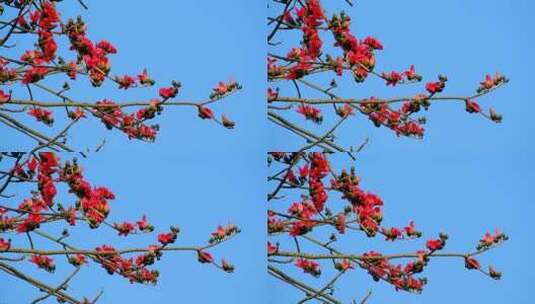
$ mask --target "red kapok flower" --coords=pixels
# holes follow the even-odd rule
[[[492,245],[495,241],[495,237],[493,236],[488,232],[487,232],[483,238],[479,241],[484,245],[488,246]]]
[[[199,105],[198,108],[198,116],[202,119],[211,119],[215,116],[214,115],[212,111],[212,110],[206,107]]]
[[[172,86],[172,87],[159,88],[159,94],[162,98],[166,99],[173,98],[178,94],[178,90],[176,87]]]
[[[2,238],[0,238],[0,251],[6,251],[8,250],[10,246],[10,242],[8,241],[6,241]]]
[[[49,272],[54,272],[55,270],[55,264],[53,259],[47,256],[43,255],[32,255],[30,258],[30,262],[36,264],[38,267],[43,269]]]
[[[75,226],[76,224],[76,209],[73,207],[69,207],[67,211],[67,221],[71,226]]]
[[[158,236],[158,240],[162,245],[166,245],[172,243],[176,240],[176,234],[170,232],[168,233],[160,233]]]
[[[114,226],[117,230],[119,234],[119,236],[128,236],[128,234],[132,233],[134,230],[135,229],[133,224],[128,222],[124,222],[119,224],[115,223]]]
[[[150,86],[154,85],[155,83],[155,81],[151,79],[148,75],[147,69],[144,69],[142,73],[138,75],[137,76],[138,80],[141,85]]]
[[[230,273],[234,272],[235,266],[231,264],[225,260],[223,259],[221,263],[221,266],[224,271]]]
[[[196,253],[198,253],[198,261],[201,263],[211,263],[213,262],[213,258],[211,254],[205,251],[201,250],[200,250]]]
[[[498,114],[493,108],[490,108],[489,111],[489,116],[491,120],[497,123],[501,123],[502,119],[503,119],[502,115]]]
[[[465,256],[465,267],[468,269],[480,269],[480,265],[478,261],[475,258],[467,256],[466,258]]]
[[[295,265],[300,268],[306,273],[308,273],[316,277],[320,276],[321,275],[321,271],[317,262],[310,260],[302,258],[298,258],[295,264]]]
[[[136,222],[137,225],[139,230],[142,231],[153,231],[154,227],[148,223],[147,217],[144,214],[142,218],[142,219]]]
[[[355,268],[353,266],[353,265],[350,260],[346,259],[343,259],[343,260],[335,265],[336,269],[340,271],[344,271]]]
[[[323,119],[320,109],[313,107],[309,105],[300,105],[297,110],[297,112],[303,115],[306,119],[311,120],[316,123],[321,123]]]
[[[131,87],[135,82],[134,78],[128,75],[125,75],[121,77],[116,77],[115,79],[119,85],[119,89],[125,89],[125,90]]]
[[[402,76],[400,73],[393,71],[388,73],[383,73],[382,76],[386,81],[387,82],[386,84],[387,86],[392,85],[390,86],[395,86],[402,80]]]
[[[353,110],[352,106],[346,103],[344,106],[337,108],[337,109],[336,113],[341,117],[347,117],[353,115]]]
[[[443,83],[439,82],[430,82],[426,84],[426,89],[430,94],[434,94],[442,91],[444,86]]]
[[[443,249],[443,248],[445,244],[443,240],[441,239],[436,239],[434,240],[429,240],[426,242],[426,246],[429,250],[434,251]]]
[[[217,231],[212,232],[212,237],[222,239],[220,238],[224,238],[226,235],[226,230],[223,226],[219,225],[218,226],[216,230]]]
[[[502,273],[497,271],[496,270],[493,266],[489,266],[489,268],[488,272],[490,277],[496,280],[497,280],[501,279]]]
[[[5,93],[4,91],[0,90],[0,105],[5,102],[6,102],[10,99],[10,95]]]
[[[68,262],[75,266],[80,266],[86,263],[87,263],[86,257],[85,256],[80,254],[76,254],[76,255],[70,257]]]
[[[342,213],[338,215],[336,219],[336,228],[340,234],[344,234],[345,232],[345,227],[346,215],[343,213]]]
[[[268,88],[267,91],[267,96],[268,102],[271,102],[277,99],[278,97],[278,89],[276,90],[271,89],[273,88]]]
[[[32,157],[30,161],[28,161],[27,167],[30,172],[34,172],[37,167],[38,163],[38,160],[34,157]]]
[[[42,108],[36,107],[32,107],[28,112],[29,115],[34,117],[37,121],[41,121],[47,125],[52,125],[54,121],[54,119],[51,111]]]
[[[422,77],[415,72],[415,66],[413,65],[411,65],[410,68],[403,73],[408,80],[414,81],[421,81]]]
[[[378,50],[382,50],[383,48],[383,46],[376,38],[372,37],[368,37],[364,39],[363,43],[369,46],[370,48]]]
[[[117,49],[109,42],[105,40],[103,40],[98,43],[97,43],[96,47],[101,49],[105,52],[108,53],[113,54],[117,53]]]
[[[235,122],[231,121],[227,116],[223,115],[222,115],[221,119],[223,126],[227,128],[228,129],[233,129],[235,126]]]
[[[267,245],[267,249],[268,255],[272,255],[276,253],[278,251],[278,247],[273,245],[274,244],[270,244],[272,243],[268,241]]]
[[[469,99],[466,99],[465,102],[465,108],[468,113],[477,113],[481,112],[481,108],[478,103]]]

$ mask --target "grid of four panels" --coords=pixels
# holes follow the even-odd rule
[[[444,3],[419,0],[410,2],[338,0],[197,1],[101,2],[86,0],[0,0],[0,304],[46,303],[284,303],[364,304],[385,303],[532,303],[535,298],[528,285],[532,276],[524,254],[534,249],[528,225],[535,210],[529,203],[534,167],[530,91],[534,29],[531,25],[535,4],[526,0],[510,3],[456,0]]]

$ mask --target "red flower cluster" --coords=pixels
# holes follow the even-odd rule
[[[11,96],[0,89],[0,105],[1,105],[6,102],[10,100]]]
[[[343,194],[342,198],[350,202],[352,207],[352,211],[358,216],[360,227],[369,237],[374,236],[379,230],[380,224],[382,220],[382,210],[383,202],[379,197],[372,193],[365,193],[359,186],[360,181],[353,171],[350,173],[344,171],[335,179],[331,180],[331,187],[335,190],[339,191]],[[393,232],[392,229],[388,232],[397,235],[397,230],[401,236],[401,233],[396,228]]]
[[[481,267],[479,263],[475,258],[468,256],[466,257],[465,258],[465,267],[470,270],[471,269],[480,269]]]
[[[5,215],[8,211],[0,207],[0,232],[3,232],[15,229],[17,220],[15,217],[10,217],[6,215]]]
[[[308,180],[308,185],[310,200],[305,200],[302,202],[297,202],[293,203],[288,210],[289,214],[300,218],[293,222],[291,228],[290,235],[295,236],[305,234],[312,230],[315,224],[313,217],[323,210],[327,198],[327,194],[322,180],[329,171],[329,166],[324,156],[320,153],[310,153],[310,168],[306,166],[300,168],[300,180],[296,180],[294,173],[289,169],[286,179],[295,184],[302,184]],[[285,224],[279,221],[273,217],[268,224],[269,229],[283,229]]]
[[[300,259],[297,259],[295,265],[299,268],[303,269],[304,272],[313,275],[314,277],[318,277],[321,275],[321,271],[320,267],[318,263],[312,260],[302,258],[298,258]]]
[[[396,86],[403,78],[402,74],[401,74],[397,72],[394,71],[386,73],[384,72],[382,75],[383,79],[387,80],[386,81],[386,85],[388,86],[390,85],[392,86]]]
[[[46,109],[45,109],[38,107],[34,107],[29,109],[28,114],[33,117],[38,121],[42,122],[47,125],[50,126],[54,123],[54,120],[52,112]]]
[[[414,65],[411,65],[409,69],[402,73],[397,72],[393,71],[388,73],[382,73],[381,77],[386,81],[386,85],[396,86],[399,83],[404,80],[404,76],[405,77],[407,81],[418,82],[422,80],[422,77],[416,73]]]
[[[172,243],[176,240],[176,236],[177,235],[170,232],[168,233],[160,233],[158,236],[158,240],[162,245],[166,245]]]
[[[430,82],[426,84],[426,90],[430,93],[428,94],[433,95],[437,93],[442,92],[445,87],[445,85],[447,81],[447,77],[443,76],[444,75],[439,75],[439,81],[437,82]]]
[[[321,113],[321,110],[312,106],[306,104],[302,104],[304,105],[300,105],[297,109],[297,112],[303,115],[307,120],[311,120],[316,123],[320,124],[323,120],[323,117]]]
[[[481,112],[481,108],[479,104],[473,100],[467,99],[465,101],[465,110],[469,113],[479,113]]]
[[[48,210],[48,206],[42,200],[36,199],[26,199],[19,205],[19,209],[24,211],[29,212],[26,218],[22,222],[17,225],[16,231],[19,233],[27,232],[39,228],[40,223],[44,222],[44,218],[41,214],[42,211]]]
[[[350,17],[342,13],[340,16],[334,15],[332,19],[328,20],[328,28],[334,36],[335,40],[335,45],[341,48],[345,55],[334,60],[328,55],[327,62],[337,74],[341,76],[344,68],[344,60],[348,63],[348,69],[352,70],[354,76],[356,81],[361,82],[366,78],[369,72],[373,70],[375,63],[373,51],[383,49],[382,44],[376,39],[372,37],[367,37],[360,42],[350,31]],[[296,63],[288,69],[286,79],[293,79],[300,78],[307,74],[316,67],[321,68],[323,64],[313,62],[321,55],[321,48],[323,43],[319,35],[319,27],[327,20],[319,1],[307,1],[305,5],[296,10],[297,20],[294,20],[288,12],[284,17],[287,22],[302,29],[303,33],[303,45],[299,48],[294,49],[288,54],[287,59]],[[394,85],[401,79],[397,79],[401,74],[393,73],[385,76],[388,84]],[[268,73],[272,76],[277,76],[282,73],[279,68],[275,66],[274,60],[268,68]]]
[[[272,211],[268,211],[268,222],[267,224],[269,233],[282,232],[286,227],[286,223],[275,215]],[[292,232],[292,235],[299,235],[303,233],[297,233],[300,227],[296,227],[295,232]],[[294,229],[291,230],[294,231]]]
[[[127,222],[122,222],[124,223],[116,223],[115,222],[114,227],[118,232],[120,237],[121,236],[127,236],[135,230],[135,226],[131,223]]]
[[[313,66],[312,63],[312,57],[306,53],[307,52],[300,48],[294,48],[289,52],[287,56],[288,60],[298,62],[290,68],[286,76],[287,79],[292,80],[300,78],[304,76],[309,73]]]
[[[155,84],[155,81],[148,76],[148,73],[146,69],[144,69],[142,73],[137,76],[138,82],[139,80],[140,85],[147,86],[151,86]]]
[[[317,211],[320,213],[323,209],[328,197],[324,186],[322,180],[329,173],[330,167],[326,159],[322,153],[315,152],[310,154],[309,186],[309,193],[313,203]]]
[[[69,263],[77,267],[87,263],[86,257],[85,256],[80,254],[77,254],[70,257],[69,258]]]
[[[53,259],[47,256],[43,255],[31,255],[29,260],[30,262],[35,264],[40,268],[45,270],[48,272],[54,272],[56,267]]]
[[[276,253],[278,250],[278,246],[274,246],[271,242],[268,241],[267,246],[267,251],[268,255],[272,255]]]
[[[141,86],[146,87],[153,86],[156,82],[149,77],[149,72],[148,74],[147,69],[144,69],[142,73],[140,74],[135,78],[134,77],[129,75],[125,75],[120,77],[119,76],[115,76],[114,81],[119,85],[119,89],[128,89],[132,87],[137,87]],[[109,45],[108,48],[109,48],[113,47],[109,44],[103,44],[103,46],[105,45]]]
[[[48,68],[42,67],[33,67],[29,69],[28,69],[26,73],[24,75],[22,79],[22,83],[25,84],[34,83],[44,78],[49,71]]]
[[[141,220],[137,221],[136,223],[139,230],[145,232],[151,232],[154,230],[154,226],[148,223],[147,217],[144,215]]]
[[[329,22],[329,27],[335,39],[335,45],[343,49],[344,57],[347,62],[356,82],[363,82],[367,77],[369,72],[373,71],[375,64],[374,50],[383,50],[383,45],[376,39],[372,37],[368,37],[361,41],[358,40],[351,32],[351,18],[342,12],[340,15],[334,15]],[[393,85],[400,80],[396,80],[400,75],[395,72],[387,83]],[[337,70],[337,74],[341,75],[341,73]]]
[[[117,273],[126,278],[131,282],[142,283],[149,283],[156,284],[159,274],[158,270],[150,270],[145,266],[152,264],[155,258],[160,256],[162,252],[156,251],[150,251],[146,254],[137,256],[136,258],[131,258],[125,259],[112,247],[107,245],[103,245],[95,249],[100,255],[99,263],[106,269],[109,274]]]
[[[164,87],[159,89],[159,95],[165,100],[173,98],[178,94],[178,89],[179,91],[180,86],[172,85],[174,86],[168,87]]]
[[[342,261],[335,264],[335,268],[340,271],[346,271],[350,269],[354,269],[353,263],[351,263],[351,261],[347,259],[343,259]]]
[[[501,243],[504,241],[508,240],[508,236],[499,230],[495,230],[497,231],[493,234],[487,232],[483,238],[479,241],[479,243],[476,248],[478,251],[481,250],[487,249],[491,247]]]
[[[315,222],[312,220],[313,216],[317,214],[318,211],[312,201],[305,201],[303,202],[294,202],[288,210],[288,213],[299,218],[299,220],[293,222],[290,233],[291,236],[296,236],[305,234],[310,231],[315,226]]]
[[[19,16],[18,23],[24,30],[37,32],[38,38],[38,42],[39,50],[27,51],[21,58],[22,61],[30,63],[31,67],[27,69],[22,79],[22,83],[25,84],[36,82],[44,78],[49,71],[46,67],[38,66],[40,65],[51,62],[55,55],[58,47],[54,39],[53,29],[56,28],[60,20],[59,15],[54,6],[50,1],[44,1],[37,9],[29,13],[31,27],[26,21],[23,16]]]
[[[78,197],[80,209],[76,208],[84,215],[88,222],[90,228],[97,228],[107,217],[110,211],[108,200],[112,200],[115,199],[115,195],[105,187],[98,187],[92,188],[89,182],[85,180],[82,174],[82,170],[77,163],[75,159],[72,163],[67,161],[61,169],[60,174],[60,180],[68,184],[70,190],[69,191]],[[123,227],[125,233],[128,227]]]
[[[267,96],[268,102],[270,102],[276,100],[278,96],[279,90],[277,89],[275,90],[271,88],[268,88],[267,91]]]
[[[21,233],[31,231],[39,227],[39,224],[45,220],[41,213],[48,210],[54,204],[53,200],[57,192],[53,175],[59,169],[58,165],[59,165],[57,157],[51,152],[42,152],[40,155],[40,161],[33,159],[27,163],[28,172],[26,172],[20,167],[15,168],[15,175],[23,177],[27,177],[31,176],[35,173],[35,169],[38,167],[37,183],[39,191],[40,197],[36,197],[24,200],[19,206],[19,210],[25,211],[26,216],[16,227],[17,232]],[[7,222],[0,226],[7,226],[6,229],[11,229],[9,218],[3,219]]]
[[[284,69],[278,65],[277,64],[277,59],[270,57],[268,57],[267,60],[267,66],[268,76],[271,77],[275,77],[280,76],[284,74]]]
[[[221,262],[221,266],[224,271],[230,273],[234,272],[235,267],[227,261],[223,259]]]
[[[125,89],[125,90],[131,87],[135,84],[135,80],[132,76],[126,75],[125,75],[121,77],[117,76],[116,75],[115,80],[119,85],[119,89]]]
[[[480,82],[480,86],[478,87],[477,92],[480,93],[491,90],[497,86],[507,82],[509,80],[498,72],[493,76],[493,77],[487,74],[482,82]]]
[[[384,258],[380,253],[372,251],[363,254],[364,260],[360,266],[365,269],[366,269],[375,281],[384,280],[391,284],[398,290],[403,290],[415,292],[421,292],[423,287],[426,283],[426,279],[422,278],[416,278],[412,275],[421,272],[427,261],[426,254],[420,251],[418,259],[414,262],[409,263],[403,267],[400,265],[394,265],[389,263],[388,259]]]
[[[131,138],[154,141],[159,127],[156,125],[148,126],[144,123],[146,120],[154,118],[156,114],[160,114],[163,109],[159,100],[152,100],[148,107],[139,109],[136,113],[128,114],[123,112],[120,106],[109,100],[105,99],[104,100],[97,102],[93,115],[100,118],[108,129],[117,128],[121,130]]]
[[[429,240],[426,242],[426,248],[432,252],[440,250],[442,250],[446,244],[446,240],[448,239],[448,236],[442,233],[439,235],[439,239],[435,239]]]
[[[318,0],[311,0],[306,2],[306,6],[297,9],[296,12],[299,22],[302,23],[303,39],[303,50],[310,59],[316,59],[321,53],[322,42],[318,32],[317,27],[323,24],[325,17],[321,6]]]
[[[10,241],[7,241],[2,238],[0,238],[0,251],[7,251],[10,247],[11,246]]]
[[[213,258],[211,254],[207,252],[202,250],[198,250],[197,252],[198,256],[198,261],[201,263],[213,263]]]
[[[10,63],[9,62],[1,58],[0,59],[0,84],[2,84],[10,82],[16,80],[18,73],[16,69],[14,68],[9,68],[6,66]]]
[[[217,86],[213,88],[212,92],[209,97],[212,100],[218,99],[230,93],[240,89],[242,88],[240,84],[233,80],[232,80],[227,83],[220,81]]]
[[[240,231],[236,225],[230,224],[225,227],[218,225],[217,229],[213,232],[212,231],[211,236],[209,240],[209,244],[214,244],[212,243],[220,242],[226,238],[227,238],[235,234],[240,232]]]
[[[65,27],[65,31],[70,41],[71,45],[70,49],[75,51],[80,59],[81,57],[88,73],[92,85],[97,87],[100,86],[108,75],[111,69],[111,64],[108,58],[108,54],[114,54],[118,51],[107,41],[103,40],[96,44],[86,37],[87,26],[79,16],[76,21],[69,19]],[[68,69],[72,72],[72,69]]]
[[[214,118],[214,114],[213,114],[212,110],[204,106],[200,106],[202,105],[198,106],[198,117],[202,119],[212,119]]]
[[[412,136],[419,138],[423,137],[424,133],[424,129],[419,122],[411,119],[408,115],[413,112],[405,112],[413,109],[405,107],[400,111],[397,111],[390,108],[388,104],[379,102],[376,102],[374,98],[370,98],[368,102],[362,103],[360,107],[361,113],[365,114],[378,128],[383,125],[394,131],[397,135]]]
[[[18,18],[18,25],[26,31],[35,31],[38,35],[38,50],[28,50],[21,58],[21,60],[31,64],[31,68],[27,69],[22,80],[25,84],[39,81],[44,78],[49,71],[49,69],[40,65],[51,62],[54,57],[58,48],[53,35],[61,35],[65,34],[69,39],[70,43],[70,49],[77,53],[78,61],[69,63],[63,66],[63,69],[71,79],[75,79],[77,71],[77,64],[83,63],[89,75],[91,82],[94,86],[100,86],[103,82],[110,71],[111,65],[107,56],[117,52],[116,48],[109,42],[105,40],[99,42],[95,44],[86,36],[87,28],[80,16],[75,20],[70,19],[63,25],[61,33],[54,33],[52,30],[57,27],[60,21],[59,15],[51,1],[47,1],[35,10],[29,12],[30,22],[29,24],[22,15]],[[122,77],[116,77],[115,81],[119,84],[119,88],[126,89],[134,85],[135,81],[133,77],[127,75]],[[154,81],[147,76],[146,70],[137,77],[141,85],[148,86],[154,84]]]

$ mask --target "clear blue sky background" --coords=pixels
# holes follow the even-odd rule
[[[463,104],[435,104],[426,115],[429,119],[425,139],[421,141],[396,137],[389,130],[374,128],[367,119],[358,116],[345,124],[338,134],[344,144],[358,145],[366,137],[370,137],[370,143],[355,164],[363,179],[363,187],[381,195],[385,201],[385,225],[402,225],[413,218],[428,238],[443,230],[450,234],[449,251],[472,249],[485,231],[499,227],[511,236],[511,241],[481,259],[484,264],[491,262],[504,273],[503,281],[494,281],[464,269],[462,261],[432,261],[427,273],[429,284],[422,295],[413,295],[396,292],[384,283],[374,283],[362,271],[346,276],[338,286],[342,300],[361,299],[369,288],[375,292],[369,303],[533,303],[535,296],[530,285],[535,277],[530,269],[529,255],[534,249],[530,223],[534,211],[531,187],[533,182],[534,156],[532,113],[533,105],[532,72],[535,66],[533,59],[535,30],[532,22],[535,6],[531,1],[385,1],[357,1],[355,8],[350,8],[341,1],[323,1],[330,12],[344,8],[353,18],[353,28],[358,37],[376,36],[386,47],[377,57],[377,70],[403,70],[411,64],[427,79],[434,79],[438,73],[445,73],[450,78],[445,93],[454,95],[472,93],[485,74],[501,71],[512,80],[506,87],[480,100],[480,104],[486,108],[491,105],[504,115],[504,123],[497,125],[465,112]],[[351,79],[346,82],[339,81],[340,88],[337,92],[346,97],[395,96],[415,93],[419,87],[386,89],[383,82],[372,80],[363,85],[354,85]],[[270,150],[295,149],[302,144],[286,130],[269,127]],[[292,303],[302,297],[293,290],[270,279],[270,303]],[[350,239],[345,243],[357,252],[369,248],[370,244],[363,238]],[[389,252],[396,252],[396,246],[384,246],[382,241],[371,245]],[[347,157],[337,157],[336,163],[347,167],[351,164]],[[416,249],[421,242],[407,247]],[[321,79],[327,84],[330,77]]]
[[[227,130],[211,122],[199,120],[195,109],[169,108],[156,120],[162,128],[155,145],[130,141],[121,134],[107,131],[101,123],[93,119],[85,121],[72,130],[71,143],[79,149],[94,148],[105,138],[107,142],[102,151],[82,161],[89,179],[96,184],[107,185],[117,194],[109,220],[135,219],[145,213],[159,230],[167,230],[170,224],[178,224],[183,231],[176,244],[190,245],[206,242],[216,225],[233,222],[244,230],[236,239],[211,252],[218,258],[225,257],[236,265],[236,273],[229,275],[213,267],[197,263],[195,254],[171,254],[164,256],[157,267],[161,272],[161,280],[156,287],[133,285],[118,276],[109,276],[98,266],[85,267],[72,285],[76,295],[94,296],[101,287],[105,290],[101,303],[252,303],[266,298],[265,278],[265,215],[263,201],[265,197],[265,116],[263,100],[265,89],[264,3],[245,1],[194,1],[122,2],[86,1],[91,10],[84,13],[75,0],[59,3],[64,16],[84,15],[89,28],[89,36],[94,40],[108,39],[119,49],[118,54],[112,57],[112,74],[136,73],[146,67],[154,79],[164,86],[174,79],[182,80],[183,88],[178,99],[205,99],[219,80],[237,79],[245,89],[212,108],[218,114],[224,112],[238,124],[235,130]],[[82,79],[69,96],[85,100],[97,100],[106,97],[121,101],[153,98],[157,93],[157,87],[145,90],[119,91],[111,84],[95,90]],[[140,245],[152,243],[157,235],[134,237],[129,241],[118,237],[111,231],[97,235],[83,229],[76,233],[79,245],[95,246],[100,243],[110,243],[118,247],[128,246],[130,242]],[[28,303],[39,294],[36,290],[17,280],[2,275],[0,303],[15,304]],[[26,150],[33,144],[1,126],[2,150]],[[54,281],[58,283],[69,268],[60,262]],[[28,269],[42,278],[51,278],[29,265]],[[50,100],[50,96],[39,94],[43,98]]]

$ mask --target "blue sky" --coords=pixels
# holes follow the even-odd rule
[[[359,145],[366,136],[370,138],[369,144],[356,163],[338,155],[336,163],[345,167],[355,164],[363,179],[363,187],[382,196],[385,201],[385,225],[404,224],[413,218],[429,238],[442,230],[450,234],[449,250],[472,249],[485,231],[501,228],[512,237],[504,246],[485,256],[482,261],[491,262],[504,273],[503,280],[497,282],[465,270],[461,261],[434,261],[426,272],[430,282],[421,296],[399,293],[384,284],[372,282],[362,271],[346,276],[338,286],[341,299],[362,298],[370,288],[375,292],[369,303],[532,303],[535,296],[529,287],[535,276],[527,269],[526,253],[533,251],[533,238],[528,231],[534,209],[531,199],[534,163],[533,126],[530,122],[533,110],[532,72],[535,66],[532,59],[534,30],[532,21],[535,5],[529,1],[446,1],[385,1],[357,1],[356,7],[350,8],[341,1],[323,1],[329,12],[343,8],[352,16],[354,33],[361,38],[372,34],[383,43],[385,50],[378,54],[376,70],[403,70],[411,64],[427,79],[434,79],[439,72],[450,77],[444,94],[459,95],[473,92],[486,73],[502,72],[512,80],[507,86],[479,100],[484,109],[490,105],[505,116],[503,123],[498,125],[466,113],[462,104],[435,104],[427,114],[426,137],[421,141],[396,137],[388,130],[374,127],[361,115],[347,122],[338,133],[341,143]],[[419,87],[387,89],[381,81],[371,80],[363,85],[354,85],[352,80],[340,81],[337,93],[345,97],[394,96],[415,93]],[[269,133],[270,150],[294,149],[302,145],[289,132],[270,126]],[[292,302],[302,297],[293,290],[270,279],[270,303]],[[354,250],[370,244],[364,239],[356,238],[348,241]],[[386,247],[379,242],[377,247],[396,252],[396,246]],[[317,78],[327,83],[333,76]]]
[[[96,184],[107,185],[117,194],[109,220],[136,219],[145,213],[158,229],[167,230],[170,224],[178,224],[183,231],[176,244],[186,245],[204,243],[218,224],[236,223],[243,231],[236,239],[211,252],[218,258],[224,257],[236,265],[236,272],[230,275],[212,267],[198,263],[194,254],[170,254],[164,257],[157,267],[162,275],[157,287],[133,285],[116,276],[108,276],[104,270],[95,265],[85,268],[72,284],[74,295],[94,296],[100,288],[105,288],[101,303],[167,303],[177,301],[187,303],[250,303],[256,299],[266,298],[266,289],[260,280],[265,274],[265,225],[264,200],[265,162],[264,105],[258,102],[265,94],[265,50],[263,32],[265,5],[259,2],[228,1],[224,2],[205,1],[141,3],[86,1],[91,10],[84,12],[74,0],[59,3],[65,17],[82,14],[88,25],[90,37],[95,40],[108,39],[120,50],[112,59],[112,74],[135,74],[144,68],[164,87],[174,79],[180,80],[184,86],[177,99],[205,99],[219,80],[236,79],[244,86],[244,90],[211,108],[218,114],[225,113],[237,123],[236,130],[228,130],[208,121],[199,120],[195,109],[169,108],[156,120],[162,128],[155,144],[130,141],[122,134],[107,131],[101,123],[93,119],[86,120],[72,130],[71,143],[79,149],[94,149],[104,138],[108,142],[101,151],[81,161],[90,180]],[[109,84],[97,89],[92,88],[82,79],[79,85],[74,85],[70,96],[85,100],[97,100],[111,97],[118,101],[149,99],[157,94],[157,89],[121,91]],[[155,237],[135,236],[130,240],[118,237],[111,231],[96,235],[84,229],[76,232],[78,244],[90,247],[100,243],[110,243],[118,247],[127,246],[129,242],[139,245],[152,243]],[[3,277],[0,289],[0,303],[17,304],[27,303],[39,295],[36,290],[13,278]],[[23,150],[33,147],[31,142],[1,127],[3,150]],[[60,263],[54,281],[58,283],[69,266]],[[24,268],[42,278],[51,278],[29,266]],[[42,94],[38,96],[50,100],[50,96]]]

